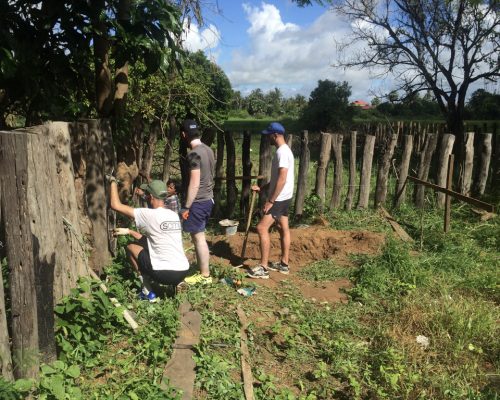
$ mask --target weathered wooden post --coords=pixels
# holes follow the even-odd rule
[[[223,171],[224,151],[225,144],[223,131],[217,131],[217,141],[216,160],[215,173],[214,196],[214,206],[213,215],[218,218],[221,216],[222,184]]]
[[[396,192],[394,202],[395,207],[399,207],[405,200],[406,184],[413,147],[413,135],[409,134],[403,135],[403,151],[401,161],[398,170],[398,179],[396,188]]]
[[[447,193],[445,196],[445,203],[444,226],[444,231],[445,233],[449,232],[450,228],[451,212],[451,197]],[[453,173],[454,163],[454,154],[449,154],[448,164],[446,182],[446,187],[448,190],[452,190]]]
[[[465,149],[465,158],[463,163],[461,167],[461,176],[459,188],[460,188],[460,193],[469,196],[471,188],[473,167],[474,147],[474,132],[466,132],[464,137]]]
[[[491,160],[492,150],[492,133],[485,133],[481,135],[482,138],[480,158],[479,163],[479,167],[477,171],[476,183],[474,189],[475,194],[481,196],[484,194],[489,173],[489,169]]]
[[[262,207],[267,199],[268,197],[268,189],[266,185],[270,182],[271,172],[271,168],[272,156],[270,143],[267,135],[260,135],[259,164],[259,175],[264,177],[258,180],[258,186],[261,187],[261,191],[259,193],[259,206]]]
[[[235,169],[236,157],[234,140],[233,135],[230,131],[225,131],[225,138],[227,158],[226,165],[226,194],[227,192],[226,201],[226,215],[229,219],[233,214],[236,206],[237,192],[235,177]]]
[[[29,191],[32,180],[29,173],[29,155],[30,149],[34,149],[38,152],[47,152],[46,144],[40,141],[38,135],[30,135],[23,132],[0,132],[0,139],[0,190],[2,223],[4,227],[9,268],[11,299],[11,314],[12,352],[15,363],[13,371],[15,378],[34,378],[38,376],[39,364],[37,293],[36,289],[34,256],[38,243],[32,232],[29,199],[32,195]]]
[[[332,195],[330,203],[330,208],[338,208],[341,202],[341,198],[343,171],[342,147],[343,139],[343,134],[335,133],[337,134],[332,134],[332,150],[334,158],[334,179]]]
[[[347,211],[351,211],[356,187],[355,183],[356,181],[356,151],[357,131],[350,131],[350,147],[349,170],[349,184],[348,191],[345,202],[345,208]]]
[[[491,191],[495,194],[500,194],[500,139],[497,133],[497,125],[498,124],[494,123],[493,128],[494,150],[492,170],[491,187],[490,185]]]
[[[362,166],[360,183],[359,198],[357,208],[366,208],[368,205],[370,190],[370,186],[371,174],[373,158],[375,142],[375,136],[370,134],[366,134],[364,144]]]
[[[447,182],[448,164],[455,140],[455,136],[451,134],[443,134],[442,137],[439,155],[437,174],[437,179],[436,184],[444,188]],[[446,198],[445,193],[437,192],[437,206],[441,208],[445,205]]]
[[[301,148],[299,158],[299,168],[298,173],[297,188],[295,198],[295,215],[298,219],[302,216],[305,197],[307,192],[308,180],[308,175],[310,160],[310,155],[308,135],[308,131],[304,130],[301,134]]]
[[[286,137],[286,144],[290,147],[288,148],[292,149],[293,141],[293,135],[291,134],[287,134]]]
[[[433,133],[429,133],[425,135],[423,150],[421,151],[419,164],[418,169],[418,178],[422,180],[427,181],[431,164],[432,156],[436,148],[437,144],[438,135]],[[424,207],[425,195],[425,186],[418,184],[415,187],[415,203],[417,207],[422,208]]]
[[[11,381],[14,379],[13,372],[12,360],[10,348],[10,339],[8,329],[6,310],[5,303],[5,294],[4,289],[2,271],[0,267],[0,375],[6,380]],[[0,221],[2,221],[1,214],[1,197],[0,200]]]
[[[388,177],[390,170],[391,162],[397,142],[400,128],[399,122],[395,133],[390,125],[391,132],[390,136],[386,135],[384,139],[385,143],[383,151],[380,157],[380,161],[378,165],[377,179],[376,184],[375,203],[375,207],[377,207],[385,202],[387,194]]]
[[[247,177],[251,176],[252,166],[250,155],[251,145],[251,135],[250,131],[246,130],[243,132],[242,153],[242,162],[243,166],[242,171],[244,177]],[[251,178],[245,179],[242,180],[242,186],[240,202],[240,209],[241,215],[247,215],[247,211],[249,203],[250,190],[251,186]]]
[[[316,174],[315,193],[320,199],[321,204],[320,206],[322,210],[325,200],[326,187],[327,167],[330,159],[331,151],[331,144],[332,138],[330,133],[321,132],[321,140],[320,155]]]

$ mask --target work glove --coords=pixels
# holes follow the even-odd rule
[[[130,233],[130,229],[128,228],[115,228],[113,231],[113,235],[116,236],[125,235],[129,235]]]
[[[184,220],[184,221],[188,219],[189,215],[189,211],[191,211],[187,208],[181,208],[180,213],[182,220]]]

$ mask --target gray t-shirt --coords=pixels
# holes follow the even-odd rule
[[[214,177],[215,171],[215,160],[212,148],[202,143],[198,145],[188,153],[187,158],[190,171],[200,169],[200,186],[194,202],[208,200],[213,198]]]

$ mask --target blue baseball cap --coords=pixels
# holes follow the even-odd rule
[[[284,135],[285,133],[285,129],[280,123],[276,122],[273,122],[269,124],[269,125],[266,129],[261,132],[263,134],[272,134],[274,133]]]

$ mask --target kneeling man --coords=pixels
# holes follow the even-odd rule
[[[153,180],[145,186],[145,193],[152,208],[134,208],[122,203],[119,198],[116,178],[110,177],[111,208],[116,211],[135,220],[136,227],[141,233],[126,229],[120,233],[131,234],[138,241],[127,246],[127,251],[131,262],[144,286],[140,297],[154,300],[157,296],[148,288],[147,277],[161,284],[176,285],[186,277],[189,267],[189,263],[184,252],[182,238],[182,228],[178,214],[166,208],[164,201],[168,194],[166,184],[159,180]]]

